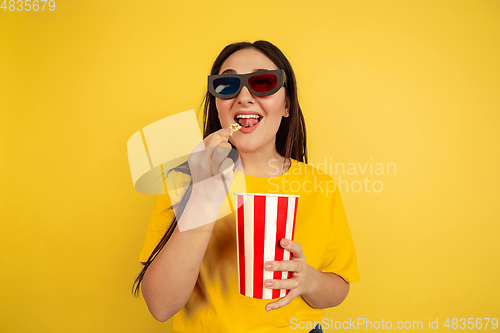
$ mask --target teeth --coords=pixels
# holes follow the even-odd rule
[[[259,115],[253,114],[251,115],[240,115],[236,116],[236,119],[245,118],[251,118],[258,119],[260,118]]]

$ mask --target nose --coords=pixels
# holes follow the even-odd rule
[[[238,104],[245,104],[249,103],[253,104],[255,102],[255,98],[254,97],[250,92],[246,86],[243,86],[240,92],[237,97],[237,100]]]

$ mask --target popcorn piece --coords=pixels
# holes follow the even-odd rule
[[[234,132],[238,131],[241,127],[242,126],[237,123],[233,123],[235,124],[231,124],[230,127],[231,131],[230,136],[233,135]]]

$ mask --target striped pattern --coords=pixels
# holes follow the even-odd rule
[[[246,296],[261,299],[273,299],[285,296],[288,292],[287,290],[271,289],[265,288],[263,284],[266,279],[286,279],[290,276],[288,272],[273,272],[264,270],[264,263],[268,261],[290,260],[290,252],[278,246],[279,240],[285,238],[293,240],[296,215],[296,209],[298,202],[298,196],[242,194],[236,193],[237,210],[236,215],[238,259],[238,273],[240,293]]]

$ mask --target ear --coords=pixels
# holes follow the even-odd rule
[[[287,95],[285,98],[285,115],[284,113],[283,117],[287,117],[289,116],[290,102],[289,98]]]

